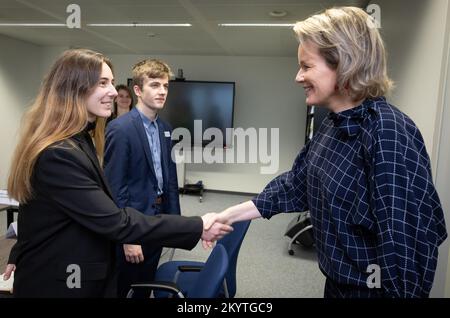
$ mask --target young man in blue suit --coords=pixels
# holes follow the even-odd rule
[[[171,127],[159,118],[158,113],[164,106],[167,97],[171,72],[169,66],[162,61],[154,59],[147,59],[133,66],[133,88],[138,100],[136,107],[126,114],[110,122],[107,127],[104,163],[105,172],[118,207],[132,207],[148,215],[165,214],[180,214],[178,187],[175,163],[171,159]],[[118,297],[125,297],[132,283],[144,282],[153,280],[162,249],[151,245],[140,245],[124,244],[118,248]]]

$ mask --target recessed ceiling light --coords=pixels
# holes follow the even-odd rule
[[[279,18],[280,17],[285,17],[287,14],[287,12],[283,10],[272,10],[274,11],[270,11],[269,14],[270,16]]]

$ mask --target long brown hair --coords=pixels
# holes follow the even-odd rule
[[[23,118],[21,134],[13,156],[8,182],[8,194],[22,204],[28,202],[33,196],[31,181],[35,164],[40,153],[52,144],[70,137],[80,132],[86,127],[88,119],[86,104],[86,99],[97,85],[100,78],[103,62],[112,68],[110,60],[98,52],[85,49],[73,49],[64,52],[56,61],[43,81],[38,94],[33,104],[25,114]],[[103,149],[103,145],[96,141],[96,149]]]

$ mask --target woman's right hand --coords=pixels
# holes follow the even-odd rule
[[[13,272],[17,269],[16,268],[15,264],[7,264],[5,271],[3,275],[3,279],[4,281],[8,280],[11,276],[12,272]]]

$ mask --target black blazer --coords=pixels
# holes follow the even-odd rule
[[[18,241],[11,251],[9,263],[16,264],[14,291],[15,297],[115,297],[115,243],[151,243],[157,246],[164,246],[191,249],[195,246],[202,234],[203,224],[200,217],[187,217],[167,215],[147,216],[131,208],[119,209],[114,202],[96,157],[92,142],[87,132],[86,131],[45,149],[37,160],[32,181],[34,199],[21,206],[18,218]],[[79,267],[80,279],[80,288],[76,285],[75,269]]]

